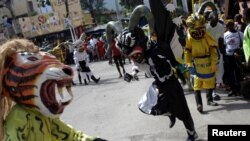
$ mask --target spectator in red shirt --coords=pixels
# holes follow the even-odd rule
[[[105,51],[104,47],[104,43],[101,39],[101,38],[102,37],[98,38],[96,45],[97,47],[100,59],[100,60],[104,60]]]
[[[112,57],[116,66],[117,69],[120,75],[119,76],[120,79],[122,76],[122,72],[121,74],[120,66],[123,70],[123,74],[127,73],[126,72],[122,61],[122,55],[120,49],[119,51],[119,47],[118,49],[115,44],[115,40],[113,38],[112,40],[112,44],[111,49]]]

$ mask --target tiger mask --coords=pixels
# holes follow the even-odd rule
[[[33,52],[29,50],[20,50],[22,51],[17,51],[11,55],[6,57],[2,74],[2,94],[7,97],[11,99],[16,103],[34,109],[38,111],[42,114],[51,118],[55,118],[60,116],[63,112],[65,107],[72,101],[73,95],[71,89],[71,84],[73,76],[73,70],[68,66],[63,64],[52,55],[48,53],[44,52]],[[62,92],[65,87],[67,91],[67,95]]]

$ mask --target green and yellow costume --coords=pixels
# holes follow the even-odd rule
[[[106,141],[102,139],[89,136],[80,131],[76,131],[74,128],[60,120],[60,116],[63,112],[65,108],[73,100],[73,94],[71,88],[71,84],[73,77],[73,71],[71,67],[63,64],[54,56],[48,53],[43,52],[39,52],[37,47],[31,42],[25,39],[12,39],[0,46],[0,73],[3,75],[0,75],[0,141]],[[67,89],[65,93],[63,93],[63,89]],[[56,92],[56,88],[59,90]]]
[[[95,138],[83,134],[83,132],[74,130],[71,126],[65,123],[58,118],[50,118],[42,114],[35,109],[24,106],[17,104],[12,109],[5,121],[4,128],[4,141],[93,141]]]

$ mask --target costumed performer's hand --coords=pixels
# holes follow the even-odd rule
[[[212,65],[211,67],[211,71],[214,72],[218,71],[217,70],[217,65]]]
[[[128,82],[130,82],[132,80],[133,76],[131,74],[127,73],[125,73],[124,76],[124,80]]]
[[[195,75],[196,73],[196,71],[194,67],[188,67],[189,71],[191,75]]]

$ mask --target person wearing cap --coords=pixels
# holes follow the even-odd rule
[[[194,75],[194,90],[195,98],[197,106],[197,110],[201,113],[203,113],[203,106],[201,94],[201,90],[204,89],[206,90],[207,105],[212,106],[217,106],[218,104],[214,102],[213,103],[213,99],[212,94],[215,87],[215,72],[217,71],[218,55],[217,51],[218,45],[215,39],[211,36],[209,32],[206,31],[206,26],[205,28],[206,21],[203,15],[197,14],[193,14],[187,18],[186,23],[188,27],[187,33],[186,46],[184,50],[184,54],[185,62],[187,66],[190,70],[190,73]]]

